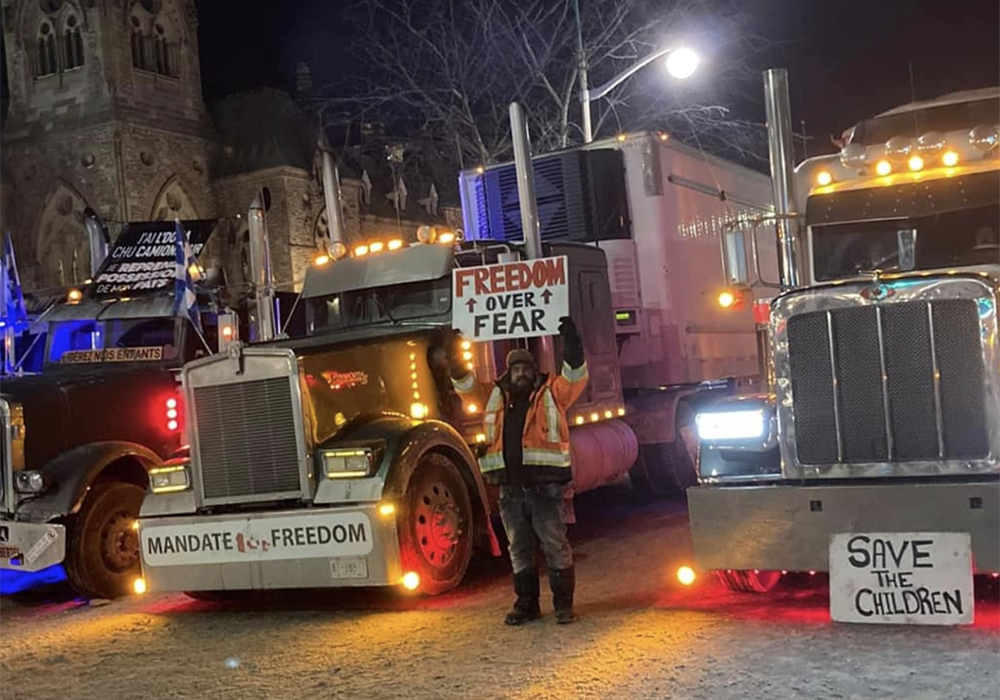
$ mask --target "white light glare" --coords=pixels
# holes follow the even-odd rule
[[[666,62],[666,66],[669,73],[672,77],[679,79],[685,79],[690,77],[696,70],[699,64],[699,58],[697,54],[691,50],[686,48],[680,48],[670,52],[667,57]]]
[[[764,410],[741,410],[735,411],[701,413],[695,416],[698,435],[700,439],[709,441],[718,440],[734,440],[760,438],[764,436],[765,428]]]

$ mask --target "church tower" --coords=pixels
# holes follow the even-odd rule
[[[113,237],[124,221],[184,218],[211,218],[217,212],[208,173],[216,140],[202,96],[194,0],[1,0],[10,105],[2,133],[5,186],[11,191],[2,224],[14,233],[25,287],[34,288],[78,284],[90,276],[89,247],[83,223],[83,209],[90,207],[106,220]]]

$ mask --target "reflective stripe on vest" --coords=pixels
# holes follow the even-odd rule
[[[560,442],[560,415],[550,389],[546,388],[543,392],[543,399],[546,415],[548,441],[554,443]]]
[[[480,457],[479,462],[481,472],[485,473],[506,468],[502,451],[500,452],[487,454]]]
[[[567,468],[571,466],[570,454],[559,449],[555,450],[551,450],[525,447],[523,451],[523,461],[525,465],[532,465],[548,467],[560,467]]]
[[[499,387],[495,387],[490,396],[484,411],[484,420],[486,437],[488,442],[491,443],[495,440],[496,434],[496,424],[499,410],[501,409],[503,402],[503,397],[502,392]]]
[[[572,368],[568,363],[564,362],[561,369],[561,376],[570,383],[577,383],[581,381],[586,381],[588,377],[588,372],[586,362],[578,368]]]

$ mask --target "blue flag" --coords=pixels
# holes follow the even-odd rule
[[[2,280],[3,307],[0,322],[0,327],[11,326],[18,332],[27,326],[28,319],[14,253],[12,237],[8,231],[4,237],[3,247]]]
[[[175,226],[175,260],[174,315],[186,315],[198,331],[203,334],[203,332],[194,285],[191,274],[191,267],[198,269],[183,227],[178,219]]]

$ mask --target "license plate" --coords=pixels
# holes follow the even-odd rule
[[[332,577],[335,579],[360,579],[368,577],[367,564],[365,558],[336,558],[331,561]]]

